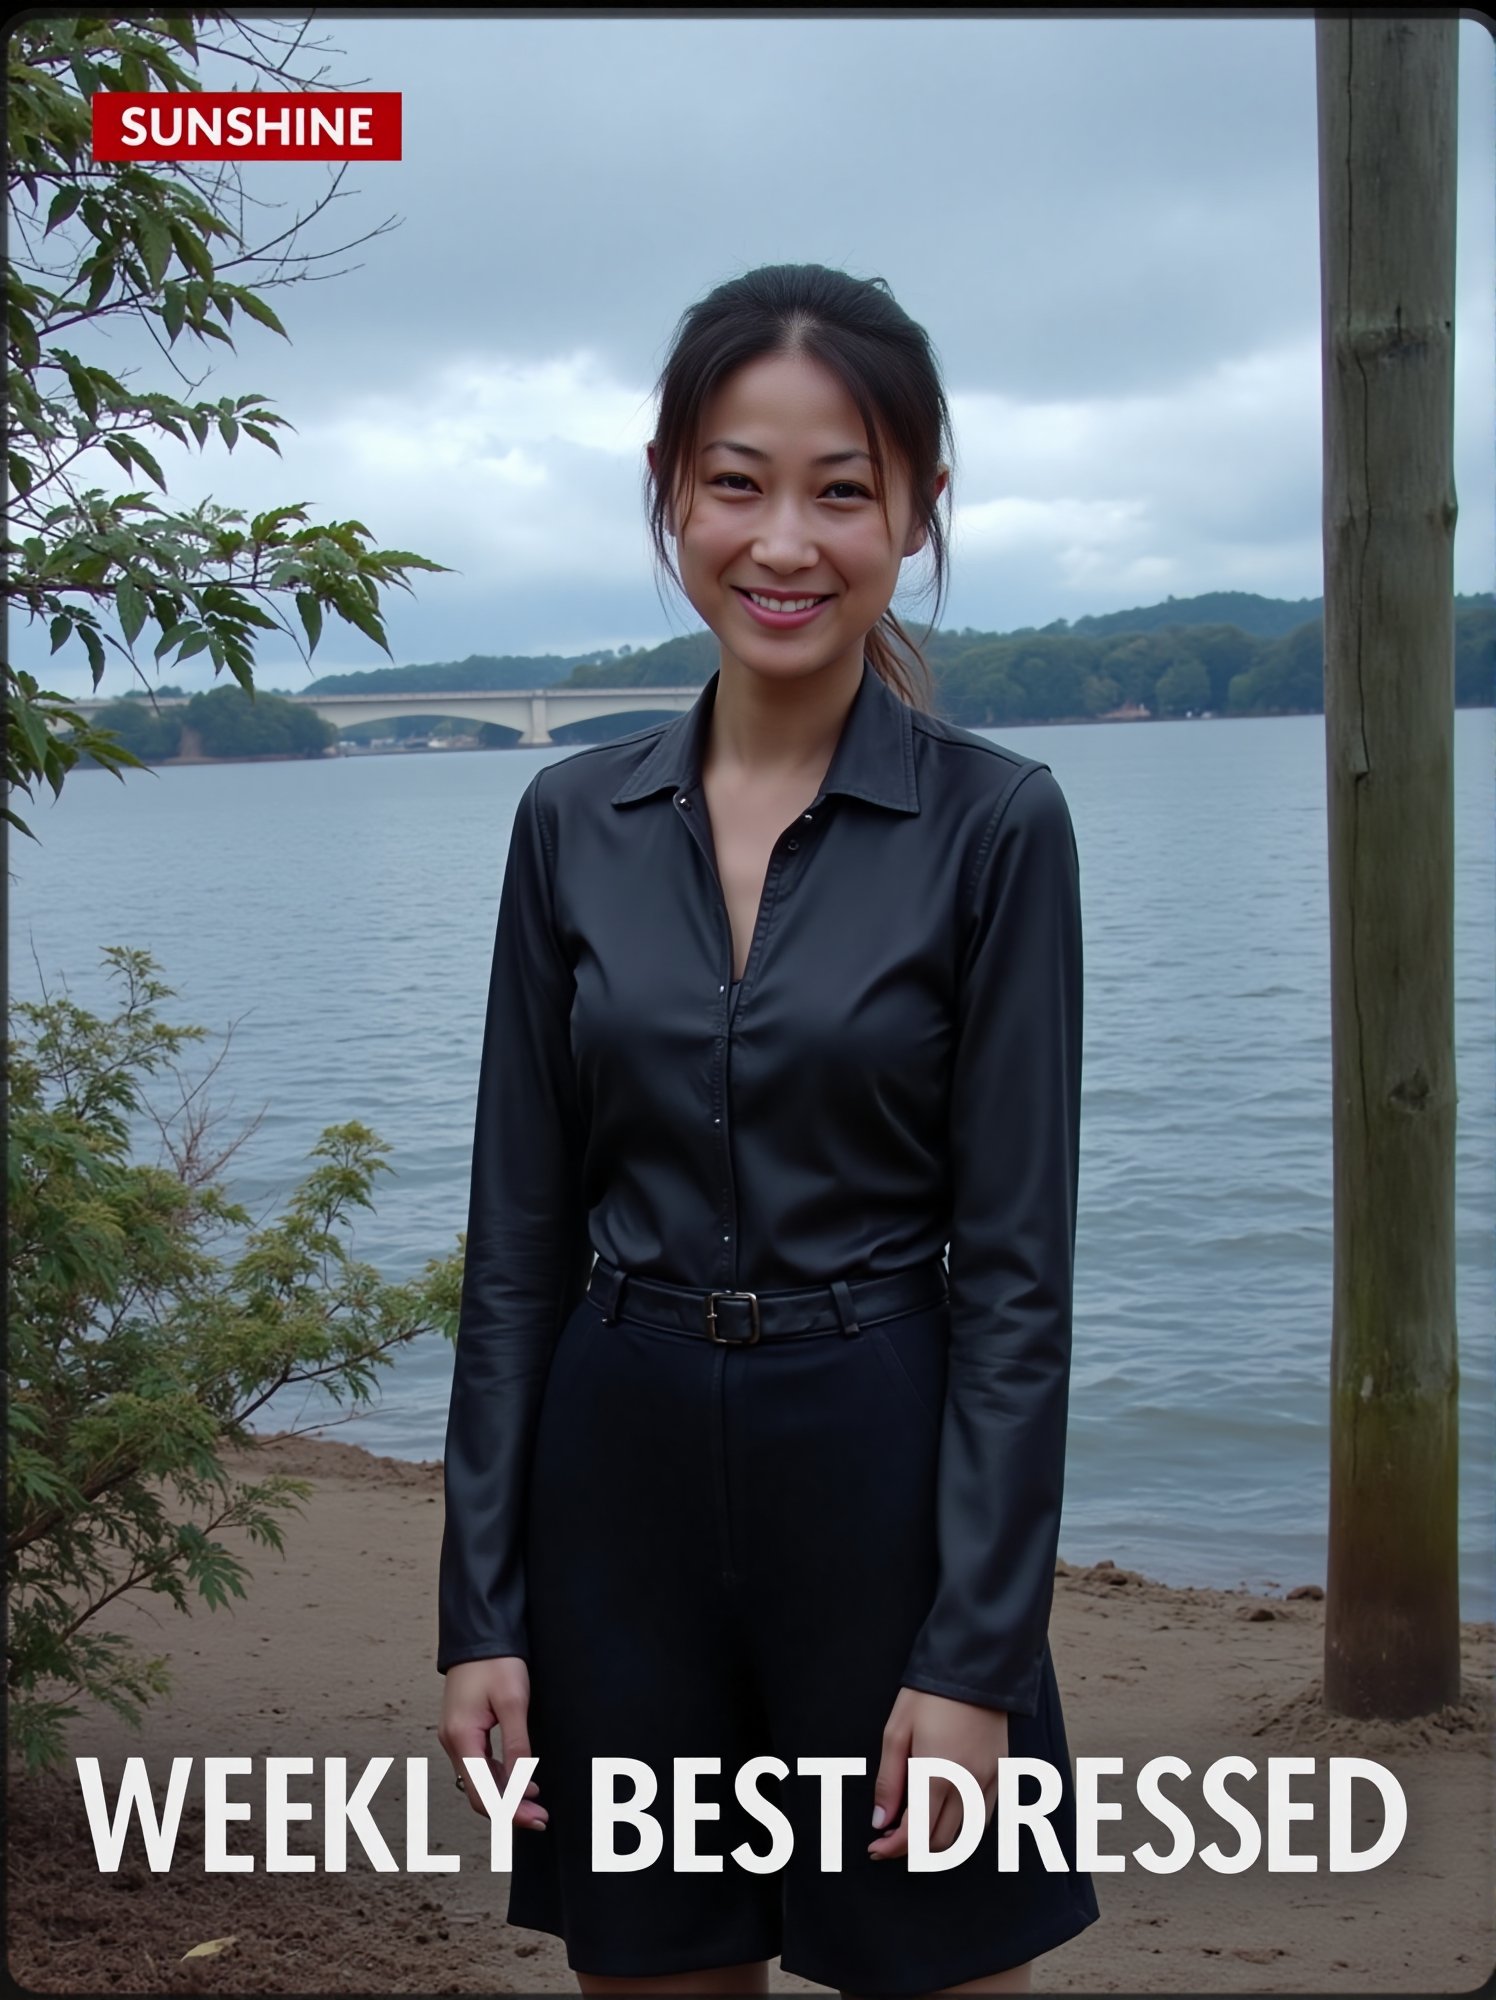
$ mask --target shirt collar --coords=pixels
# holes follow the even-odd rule
[[[912,710],[864,659],[863,674],[821,789],[821,796],[842,793],[894,811],[916,813],[920,810],[915,773]],[[666,790],[684,792],[699,790],[704,750],[721,669],[711,675],[694,706],[666,727],[642,762],[611,796],[614,806],[627,805]]]

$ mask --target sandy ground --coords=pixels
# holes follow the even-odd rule
[[[172,1868],[153,1874],[133,1825],[118,1872],[99,1870],[74,1769],[40,1780],[9,1770],[7,1962],[12,1979],[35,1991],[75,1993],[575,1993],[560,1941],[503,1923],[508,1878],[489,1872],[488,1826],[458,1796],[436,1734],[442,1682],[434,1670],[435,1578],[442,1517],[439,1465],[384,1460],[335,1441],[294,1438],[266,1445],[257,1465],[315,1481],[305,1514],[288,1518],[285,1556],[240,1544],[255,1574],[246,1603],[185,1618],[167,1606],[122,1602],[116,1625],[171,1662],[176,1684],[137,1734],[98,1712],[74,1725],[73,1754],[99,1757],[110,1801],[127,1756],[143,1757],[159,1801],[175,1756],[345,1756],[355,1779],[369,1757],[396,1759],[375,1800],[375,1818],[399,1860],[405,1856],[404,1758],[428,1759],[431,1851],[461,1857],[456,1873],[377,1873],[351,1840],[347,1873],[266,1873],[261,1820],[230,1833],[229,1848],[256,1856],[253,1873],[208,1873],[203,1866],[201,1761],[196,1764]],[[1035,1964],[1034,1988],[1057,1992],[1470,1993],[1496,1966],[1491,1751],[1496,1627],[1463,1627],[1464,1698],[1438,1717],[1399,1727],[1327,1718],[1319,1702],[1325,1607],[1320,1599],[1170,1588],[1107,1563],[1059,1573],[1050,1633],[1073,1757],[1122,1757],[1125,1776],[1101,1782],[1124,1816],[1101,1827],[1102,1849],[1128,1858],[1122,1871],[1095,1875],[1102,1921]],[[1291,1783],[1316,1816],[1291,1828],[1293,1850],[1319,1857],[1313,1872],[1214,1873],[1196,1859],[1176,1874],[1150,1874],[1130,1857],[1145,1841],[1167,1851],[1172,1835],[1139,1805],[1132,1785],[1143,1762],[1165,1751],[1185,1758],[1195,1776],[1176,1789],[1206,1841],[1237,1842],[1199,1797],[1199,1774],[1225,1754],[1252,1758],[1260,1776],[1238,1791],[1262,1814],[1268,1756],[1312,1756],[1316,1769]],[[1330,1872],[1325,1818],[1330,1756],[1366,1756],[1393,1772],[1407,1797],[1408,1827],[1396,1854],[1369,1872]],[[1382,1824],[1380,1798],[1358,1783],[1354,1843],[1367,1847]],[[293,1825],[290,1850],[321,1857],[320,1825]],[[774,1965],[776,1992],[823,1992]],[[232,1782],[229,1796],[258,1797],[264,1771],[257,1760],[253,1777]],[[191,1946],[232,1938],[218,1955],[182,1962]],[[292,1780],[292,1797],[320,1797],[321,1762],[315,1780]]]

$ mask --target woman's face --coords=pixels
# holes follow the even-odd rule
[[[887,458],[887,519],[876,497],[866,431],[853,400],[830,370],[804,354],[780,353],[746,364],[724,382],[705,406],[694,466],[694,489],[684,521],[679,518],[680,493],[671,516],[679,574],[690,601],[731,658],[748,670],[773,678],[799,678],[837,664],[856,674],[864,641],[891,602],[903,560],[921,549],[927,536],[915,519],[907,476]]]

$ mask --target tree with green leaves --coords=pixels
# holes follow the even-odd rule
[[[1211,702],[1211,684],[1209,674],[1203,662],[1196,657],[1185,656],[1178,659],[1158,677],[1154,692],[1159,715],[1179,716],[1191,711],[1198,713],[1208,708]]]
[[[131,1721],[168,1686],[165,1667],[107,1628],[109,1608],[127,1593],[156,1593],[184,1611],[245,1596],[245,1561],[221,1538],[228,1529],[280,1550],[281,1520],[311,1489],[286,1475],[239,1479],[224,1465],[225,1452],[255,1447],[250,1421],[279,1390],[317,1384],[339,1403],[369,1403],[377,1372],[410,1340],[433,1330],[455,1337],[462,1255],[430,1260],[414,1283],[388,1284],[349,1252],[350,1211],[365,1207],[389,1148],[360,1123],[327,1128],[313,1150],[315,1162],[280,1221],[258,1230],[217,1178],[244,1136],[215,1151],[200,1081],[183,1077],[176,1058],[204,1029],[163,1023],[157,1004],[170,994],[146,953],[110,947],[103,954],[124,995],[117,1013],[102,1019],[64,997],[12,1007],[22,1030],[9,1041],[7,1513],[9,1739],[29,1770],[52,1768],[64,1758],[66,1727],[84,1697]],[[173,1077],[174,1114],[163,1118],[150,1103],[145,1080],[163,1069]],[[158,1163],[132,1157],[130,1128],[155,1126],[163,1143]],[[214,1246],[228,1231],[249,1232],[231,1263]]]
[[[205,499],[193,508],[173,507],[152,441],[165,436],[203,449],[214,436],[231,451],[244,438],[279,454],[275,430],[292,427],[256,392],[205,398],[180,363],[190,344],[233,347],[234,315],[286,336],[265,290],[335,274],[314,267],[344,251],[298,251],[299,233],[337,197],[343,168],[309,213],[252,247],[244,218],[253,206],[236,164],[100,162],[91,159],[91,96],[100,90],[198,92],[204,58],[244,65],[255,88],[330,88],[321,73],[302,75],[303,27],[209,12],[129,19],[78,15],[24,20],[11,29],[7,70],[8,317],[6,611],[48,625],[53,655],[72,642],[85,650],[97,690],[111,648],[144,679],[134,648],[155,627],[154,661],[178,665],[203,652],[252,696],[255,645],[262,631],[283,632],[308,662],[330,611],[389,652],[380,605],[381,587],[411,588],[406,572],[446,567],[411,551],[379,549],[359,520],[311,524],[304,503],[273,507],[252,517]],[[116,772],[140,761],[124,744],[6,660],[6,785],[29,796],[44,779],[56,793],[81,752]],[[87,355],[90,335],[132,321],[144,329],[172,370],[172,390],[139,386]],[[138,488],[110,492],[97,483],[101,452]],[[24,834],[32,831],[7,804],[4,817]]]

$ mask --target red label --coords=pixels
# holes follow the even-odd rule
[[[401,92],[359,92],[202,92],[96,93],[91,99],[94,160],[108,161],[235,160],[401,160]]]

